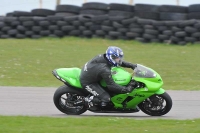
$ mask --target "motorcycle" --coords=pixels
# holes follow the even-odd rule
[[[71,115],[80,115],[88,110],[92,112],[99,113],[135,113],[141,111],[148,115],[153,116],[161,116],[167,114],[171,110],[172,106],[172,100],[168,93],[162,88],[163,82],[162,78],[157,72],[152,69],[147,67],[137,63],[137,67],[134,69],[133,74],[130,73],[121,67],[112,67],[111,71],[112,77],[115,83],[123,86],[127,86],[131,82],[133,81],[137,83],[137,86],[129,93],[121,94],[117,94],[108,90],[105,82],[103,79],[98,83],[110,94],[111,98],[109,105],[105,107],[99,106],[101,105],[95,103],[96,109],[88,109],[85,104],[80,105],[76,104],[81,102],[87,97],[92,95],[84,89],[82,87],[80,83],[79,76],[80,78],[81,69],[76,67],[72,68],[61,68],[53,70],[52,73],[56,78],[64,83],[64,85],[59,87],[55,92],[53,99],[54,103],[58,110],[66,114]]]

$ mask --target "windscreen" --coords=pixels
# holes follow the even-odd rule
[[[151,78],[155,78],[156,76],[156,74],[149,68],[142,65],[137,64],[137,66],[134,70],[134,76],[136,77]]]

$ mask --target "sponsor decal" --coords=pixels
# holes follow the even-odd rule
[[[93,89],[88,86],[87,85],[85,89],[89,92],[95,96],[96,96],[100,95],[95,91],[91,90]]]

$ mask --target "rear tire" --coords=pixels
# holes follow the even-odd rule
[[[169,96],[167,92],[164,93],[160,95],[158,95],[156,94],[150,97],[149,96],[149,100],[153,103],[150,103],[147,99],[143,101],[143,102],[138,105],[141,110],[146,114],[152,116],[161,116],[166,114],[171,110],[172,106],[172,100],[170,96]],[[165,106],[163,106],[163,102],[165,102]],[[162,108],[160,108],[160,107],[162,103]]]
[[[55,91],[53,99],[54,101],[54,103],[57,108],[57,109],[66,114],[71,115],[79,115],[87,111],[87,109],[84,105],[80,106],[75,106],[71,103],[79,99],[80,98],[82,98],[86,96],[81,92],[77,90],[71,88],[65,85],[64,85],[60,87]]]

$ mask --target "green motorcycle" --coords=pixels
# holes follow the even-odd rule
[[[53,70],[52,72],[54,76],[65,84],[57,89],[54,94],[53,100],[55,105],[57,109],[66,114],[71,115],[80,115],[88,110],[97,113],[132,113],[140,111],[140,110],[149,115],[154,116],[160,116],[164,115],[170,111],[172,107],[172,100],[168,93],[162,88],[163,82],[161,76],[157,72],[152,69],[139,64],[137,66],[134,70],[133,75],[124,69],[120,67],[113,67],[111,70],[113,80],[118,84],[124,86],[128,85],[133,79],[136,83],[137,81],[137,86],[132,92],[124,94],[116,94],[108,90],[104,80],[98,83],[111,95],[111,101],[109,105],[105,107],[101,107],[100,105],[96,104],[97,108],[96,110],[87,109],[85,105],[78,105],[76,104],[82,101],[87,97],[92,95],[84,89],[82,87],[79,80],[81,69],[79,68],[61,68]]]

